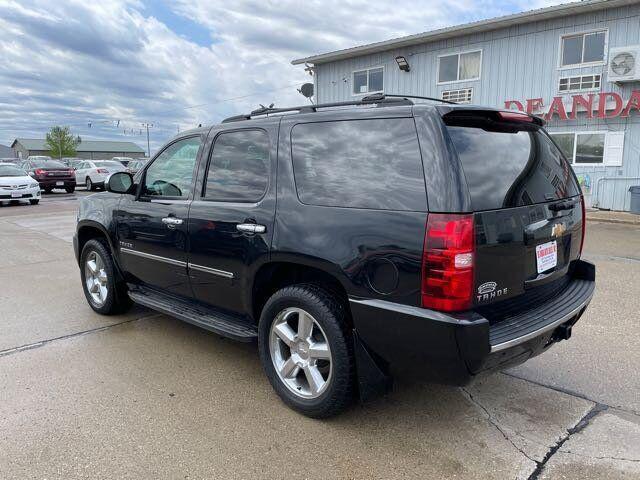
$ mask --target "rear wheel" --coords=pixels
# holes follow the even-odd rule
[[[65,187],[65,191],[68,193],[73,193],[75,190],[75,186],[68,186],[70,187]]]
[[[52,192],[53,188],[51,187],[44,187],[44,192],[48,194],[50,194]]]
[[[88,191],[93,191],[94,189],[93,183],[89,177],[87,177],[85,183],[87,192]]]
[[[82,249],[81,258],[81,276],[84,294],[92,309],[98,313],[108,315],[120,313],[128,309],[131,303],[126,291],[126,287],[123,282],[117,281],[115,267],[109,249],[105,241],[98,239],[93,239],[88,241]]]
[[[31,205],[37,205],[39,203],[39,199],[30,199],[29,201]]]
[[[259,326],[259,348],[262,365],[271,384],[283,401],[292,408],[309,417],[324,418],[338,414],[348,407],[354,397],[355,365],[351,333],[346,321],[346,313],[343,305],[328,293],[315,285],[296,285],[279,290],[267,302],[262,313]]]

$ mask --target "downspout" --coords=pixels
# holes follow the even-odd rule
[[[602,177],[597,180],[594,194],[595,202],[592,202],[592,207],[599,208],[600,203],[599,200],[599,186],[602,181],[611,180],[627,180],[625,181],[634,180],[639,180],[640,182],[640,177],[613,177],[610,176],[606,177]]]

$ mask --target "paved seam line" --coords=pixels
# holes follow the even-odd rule
[[[588,426],[592,419],[599,414],[609,408],[607,405],[596,403],[585,416],[580,419],[575,426],[567,430],[567,434],[548,450],[542,461],[538,462],[536,460],[537,467],[528,478],[528,480],[537,480],[543,471],[547,463],[553,456],[572,435],[581,431]]]
[[[588,397],[580,393],[561,387],[547,384],[534,380],[519,376],[515,374],[504,371],[500,374],[510,377],[525,381],[538,386],[546,388],[591,402],[595,404],[599,404],[604,405],[608,408],[617,410],[637,416],[640,416],[640,412],[617,405],[610,405]]]
[[[153,314],[144,316],[101,327],[73,333],[24,345],[3,350],[0,351],[0,357],[8,356],[16,353],[41,347],[46,345],[52,342],[81,336],[93,333],[104,331],[114,327],[142,320],[154,317],[160,314]]]
[[[514,442],[498,424],[494,419],[487,409],[487,408],[477,401],[473,396],[465,387],[461,387],[461,389],[468,397],[471,402],[472,403],[477,406],[486,414],[488,422],[495,427],[510,444],[523,455],[537,465],[539,462],[532,458],[530,456],[514,443]]]

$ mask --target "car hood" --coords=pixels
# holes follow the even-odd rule
[[[26,176],[13,177],[15,176],[0,176],[0,185],[22,185],[27,184],[32,185],[36,185],[39,183],[29,176],[25,175]]]

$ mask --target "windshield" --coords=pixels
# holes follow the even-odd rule
[[[16,177],[27,176],[27,173],[23,170],[14,166],[6,165],[0,165],[0,177]]]
[[[515,207],[547,202],[578,195],[579,189],[570,166],[559,150],[544,130],[537,128],[522,130],[506,128],[490,128],[480,125],[469,126],[449,125],[447,131],[460,160],[467,182],[474,211]]]
[[[31,162],[34,166],[34,167],[43,168],[67,168],[67,166],[62,163],[57,161],[51,160],[32,159]]]

